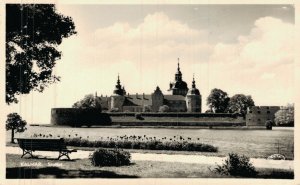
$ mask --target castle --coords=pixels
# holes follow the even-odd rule
[[[168,91],[172,91],[170,95],[164,95],[158,86],[156,88],[152,94],[132,94],[126,93],[125,87],[121,85],[119,74],[118,76],[117,83],[114,90],[112,95],[110,97],[96,96],[97,99],[100,103],[103,110],[106,110],[120,112],[160,112],[163,106],[166,110],[164,111],[171,112],[196,112],[201,113],[201,103],[202,103],[200,91],[196,87],[195,80],[193,76],[192,86],[189,90],[187,83],[182,79],[182,74],[180,70],[179,59],[178,60],[178,65],[177,70],[175,74],[175,80],[169,84],[169,88]]]

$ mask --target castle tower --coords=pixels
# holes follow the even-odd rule
[[[154,94],[153,92],[151,96],[152,98],[152,112],[157,112],[159,111],[159,107],[163,105],[164,96],[163,95],[159,87],[157,85],[155,92],[154,90]]]
[[[111,97],[111,109],[117,109],[119,111],[123,111],[123,106],[125,99],[126,92],[124,87],[122,87],[120,82],[119,73],[118,76],[117,83],[113,92],[113,95]]]
[[[186,82],[182,80],[182,74],[180,70],[179,58],[178,57],[177,72],[175,74],[175,78],[174,82],[172,82],[170,83],[170,87],[168,91],[172,91],[172,95],[179,95],[186,96],[188,89],[187,84]]]
[[[186,98],[187,112],[200,112],[201,114],[201,96],[200,92],[196,87],[194,77],[193,75],[192,87],[187,93]]]

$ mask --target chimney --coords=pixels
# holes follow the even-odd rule
[[[143,92],[143,99],[145,99],[145,94]]]
[[[136,97],[138,100],[138,93],[136,93]]]

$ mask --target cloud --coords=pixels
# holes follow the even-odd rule
[[[221,86],[233,93],[238,91],[248,93],[253,95],[259,104],[284,104],[289,101],[293,101],[294,71],[293,67],[294,63],[294,25],[272,17],[263,17],[255,21],[254,26],[248,35],[240,36],[239,35],[237,43],[228,44],[220,42],[215,45],[213,53],[210,58],[211,67],[212,71],[210,76],[212,79],[212,86]]]

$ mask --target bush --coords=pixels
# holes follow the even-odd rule
[[[93,166],[114,166],[129,165],[130,163],[130,159],[131,157],[129,152],[124,151],[117,149],[108,149],[98,148],[100,149],[96,149],[90,156],[90,159]]]
[[[245,155],[240,155],[233,153],[229,153],[229,155],[224,164],[223,165],[219,165],[215,168],[215,172],[221,174],[235,176],[249,177],[253,177],[257,175],[257,170],[256,172],[255,168],[250,161],[249,157],[243,156]]]
[[[111,107],[110,112],[119,112],[119,109],[117,108],[112,108]]]
[[[144,117],[143,119],[142,114],[138,113],[136,113],[135,116],[136,119],[140,120],[144,120]]]
[[[169,112],[170,110],[169,106],[165,105],[159,107],[159,112]]]
[[[151,106],[149,105],[145,105],[143,108],[143,112],[151,112],[152,110]]]
[[[268,130],[272,130],[272,127],[274,123],[272,122],[274,121],[268,120],[265,122],[266,129]]]

